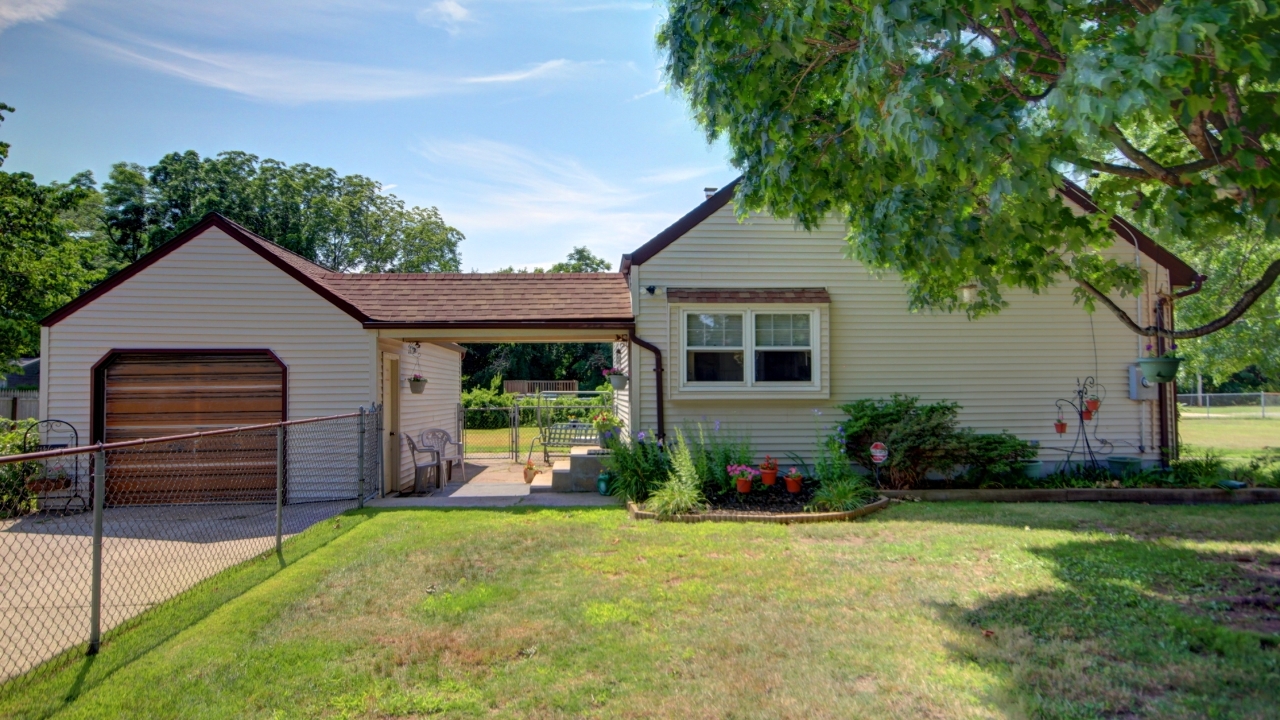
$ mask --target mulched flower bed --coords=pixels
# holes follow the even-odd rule
[[[805,479],[801,492],[794,494],[787,492],[784,481],[780,476],[776,485],[770,486],[757,482],[750,493],[744,494],[734,492],[715,497],[709,497],[708,502],[713,510],[744,512],[797,513],[805,512],[805,508],[812,500],[817,487],[816,481]]]

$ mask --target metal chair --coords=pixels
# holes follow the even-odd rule
[[[444,484],[451,482],[453,465],[455,462],[460,464],[464,462],[462,444],[453,440],[449,432],[443,429],[435,428],[422,431],[419,435],[419,444],[424,448],[436,452],[438,461],[444,469],[445,475]]]
[[[429,448],[419,448],[410,435],[406,434],[403,436],[408,444],[415,467],[413,487],[413,492],[424,492],[424,478],[428,470],[435,468],[437,477],[436,486],[439,487],[440,461],[440,455],[436,450]]]

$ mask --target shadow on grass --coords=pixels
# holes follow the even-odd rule
[[[1003,698],[990,698],[997,704],[1017,704],[1028,716],[1047,718],[1181,717],[1248,718],[1276,717],[1280,689],[1280,554],[1251,552],[1229,555],[1200,552],[1159,543],[1119,539],[1094,542],[1073,542],[1030,550],[1051,565],[1063,588],[1024,595],[1007,594],[971,610],[944,605],[942,614],[966,638],[950,649],[959,660],[980,664],[1001,679]]]
[[[1235,505],[1151,505],[1136,503],[1047,503],[935,502],[908,502],[890,505],[889,511],[871,516],[870,521],[896,521],[971,524],[1040,530],[1059,530],[1120,535],[1139,540],[1167,538],[1182,540],[1240,542],[1280,542],[1280,504]]]
[[[109,678],[115,673],[208,616],[219,608],[377,514],[377,510],[366,509],[351,511],[322,521],[286,541],[279,555],[274,548],[202,581],[188,590],[104,633],[99,654],[86,657],[86,643],[74,647],[0,687],[0,718],[45,718],[55,714]]]

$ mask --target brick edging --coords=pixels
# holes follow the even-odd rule
[[[890,504],[890,498],[881,495],[879,500],[852,511],[803,513],[775,513],[753,512],[715,511],[709,513],[676,515],[669,518],[661,518],[655,513],[643,510],[633,502],[628,501],[627,506],[631,518],[635,520],[650,519],[660,521],[692,523],[701,522],[748,522],[790,524],[848,520],[874,513]]]
[[[1251,504],[1280,502],[1280,488],[1249,488],[1238,490],[1210,489],[1119,488],[1113,489],[1087,488],[1067,488],[1063,489],[944,489],[922,490],[883,490],[883,495],[896,499],[917,499],[934,502],[958,501],[981,502],[1121,502],[1159,504]]]

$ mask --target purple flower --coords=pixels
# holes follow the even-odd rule
[[[1146,350],[1149,352],[1150,350],[1151,352],[1153,348],[1152,344],[1148,343],[1146,346]]]
[[[1176,350],[1178,346],[1176,343],[1171,343],[1170,348],[1170,350]]]
[[[721,423],[719,420],[715,421],[715,432],[719,432],[721,428]]]
[[[636,436],[638,441],[643,441],[645,440],[647,436],[645,432],[643,431],[639,431]]]

